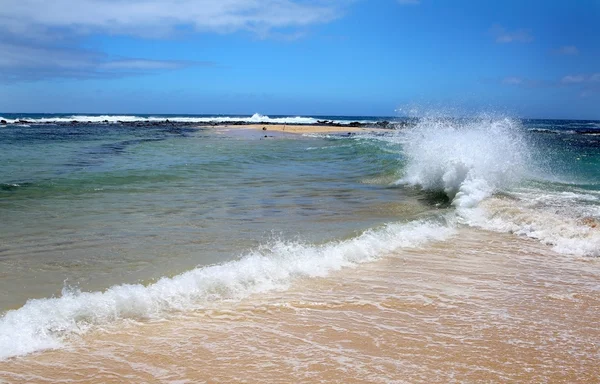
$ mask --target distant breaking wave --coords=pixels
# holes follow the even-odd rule
[[[139,122],[163,122],[167,121],[177,123],[196,123],[200,124],[217,123],[246,123],[250,124],[254,123],[283,124],[301,124],[305,125],[316,124],[320,122],[325,121],[337,124],[347,124],[354,121],[364,124],[377,123],[376,119],[349,120],[345,119],[332,119],[302,116],[270,117],[256,113],[251,116],[152,116],[120,115],[68,115],[35,117],[24,115],[13,118],[0,118],[10,124],[22,123],[43,124],[59,124],[75,122],[82,123],[110,123],[114,124],[124,122],[128,123]]]

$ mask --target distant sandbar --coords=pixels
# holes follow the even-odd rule
[[[229,130],[234,129],[241,129],[260,130],[268,132],[281,132],[295,134],[326,133],[348,133],[371,132],[389,132],[390,129],[366,127],[335,126],[333,125],[307,125],[273,124],[249,124],[239,125],[218,125],[213,127],[220,129],[225,129]]]

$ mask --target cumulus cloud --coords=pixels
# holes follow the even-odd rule
[[[490,28],[490,32],[494,38],[497,43],[509,43],[516,42],[525,43],[532,42],[534,39],[529,30],[523,29],[512,30],[508,30],[501,25],[495,24]]]

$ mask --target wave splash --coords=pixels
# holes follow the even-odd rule
[[[403,154],[407,161],[407,165],[404,176],[396,183],[419,186],[428,190],[443,190],[455,207],[473,207],[499,189],[510,185],[522,179],[531,164],[530,154],[517,122],[507,118],[501,119],[479,119],[467,122],[448,119],[423,119],[413,128],[406,131],[403,137]]]
[[[423,119],[413,128],[400,132],[396,139],[402,146],[402,154],[406,161],[404,175],[396,184],[418,186],[426,190],[443,191],[456,209],[456,223],[487,230],[510,233],[535,239],[549,246],[557,253],[580,256],[600,257],[600,193],[593,191],[579,190],[576,185],[558,185],[553,182],[553,170],[547,165],[552,164],[552,148],[539,149],[526,140],[524,128],[517,122],[508,118],[496,119],[482,119],[464,121],[445,119]]]
[[[287,288],[296,278],[324,276],[333,271],[375,259],[399,248],[415,248],[430,241],[443,240],[452,234],[453,230],[447,225],[424,221],[418,221],[405,224],[389,224],[377,230],[370,230],[357,237],[348,240],[328,243],[319,246],[279,241],[258,248],[238,260],[219,265],[200,267],[171,278],[163,278],[153,284],[146,286],[139,284],[114,286],[102,292],[82,292],[64,289],[61,297],[29,300],[22,308],[9,311],[0,318],[0,360],[41,350],[59,348],[69,334],[84,333],[90,326],[109,323],[123,318],[143,319],[156,318],[167,313],[205,308],[212,302],[226,300],[238,300],[254,293]]]

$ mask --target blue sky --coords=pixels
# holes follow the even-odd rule
[[[302,0],[165,0],[3,0],[0,10],[0,112],[26,112],[222,114],[363,115],[391,116],[440,110],[462,115],[483,112],[500,112],[521,117],[600,119],[600,0],[561,1]]]

